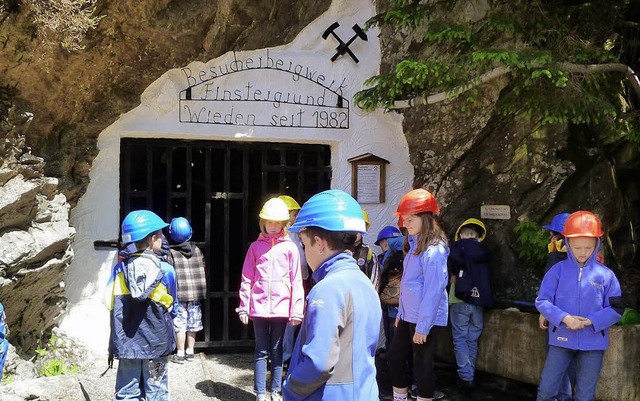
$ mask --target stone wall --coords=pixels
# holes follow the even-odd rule
[[[483,371],[504,377],[532,384],[538,384],[546,353],[547,334],[538,328],[538,314],[525,313],[513,308],[504,310],[500,309],[490,310],[485,313],[484,330],[479,342],[477,369]],[[610,347],[606,352],[597,390],[597,399],[601,401],[627,401],[640,399],[640,358],[640,325],[632,326],[613,326],[610,330]],[[447,334],[440,339],[437,357],[455,366],[451,334],[448,329]]]
[[[75,233],[68,223],[69,206],[64,195],[58,193],[58,180],[44,175],[44,160],[31,154],[30,149],[25,146],[24,131],[28,129],[32,116],[27,113],[17,114],[15,108],[3,98],[0,113],[0,136],[6,138],[0,146],[0,299],[5,308],[10,333],[9,340],[23,352],[34,351],[42,337],[46,337],[55,325],[66,306],[64,295],[64,274],[72,258],[71,242]]]

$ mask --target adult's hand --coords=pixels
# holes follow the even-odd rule
[[[290,322],[292,326],[296,326],[301,324],[302,321],[303,320],[294,318],[290,320]]]
[[[241,321],[244,325],[247,325],[249,321],[249,318],[247,314],[243,313],[244,314],[240,314],[239,317]]]

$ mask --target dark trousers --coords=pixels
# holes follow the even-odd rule
[[[417,344],[413,343],[413,338],[416,326],[415,324],[400,320],[393,337],[390,348],[387,353],[389,372],[393,387],[400,388],[407,388],[410,384],[405,368],[408,359],[413,355],[413,368],[417,371],[418,393],[418,397],[428,398],[432,398],[435,390],[434,353],[439,331],[441,330],[438,326],[434,326],[427,337],[427,341],[423,344]]]

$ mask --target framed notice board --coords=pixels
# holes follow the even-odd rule
[[[361,204],[385,203],[386,187],[386,165],[391,162],[370,153],[361,155],[348,159],[352,166],[352,196]]]

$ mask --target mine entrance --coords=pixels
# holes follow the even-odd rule
[[[207,266],[208,298],[202,303],[204,329],[197,337],[197,346],[207,348],[249,347],[253,342],[251,329],[241,324],[235,312],[238,302],[238,292],[244,255],[249,245],[258,235],[258,214],[262,203],[272,196],[284,194],[292,196],[301,204],[315,193],[331,188],[330,146],[277,143],[257,143],[212,141],[148,140],[126,138],[121,141],[120,176],[120,220],[129,212],[138,209],[150,209],[169,222],[172,218],[182,216],[192,221],[193,239],[204,253]]]

